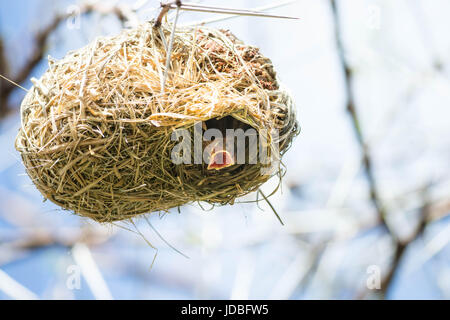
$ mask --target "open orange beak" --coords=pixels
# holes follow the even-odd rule
[[[210,170],[218,170],[234,165],[235,163],[229,152],[225,150],[222,150],[215,152],[211,155],[207,169]]]

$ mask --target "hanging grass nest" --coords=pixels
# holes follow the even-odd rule
[[[206,202],[215,205],[233,204],[236,198],[256,190],[274,174],[283,175],[280,164],[273,174],[263,174],[261,169],[267,164],[234,164],[218,170],[210,170],[207,163],[173,163],[170,153],[178,142],[171,138],[174,130],[183,128],[192,132],[196,123],[202,122],[202,131],[211,126],[253,128],[258,132],[279,130],[277,137],[268,135],[268,145],[278,144],[281,155],[286,151],[295,135],[299,132],[292,100],[288,93],[281,88],[270,60],[262,55],[257,48],[246,45],[227,31],[203,27],[191,27],[177,28],[174,37],[170,68],[167,72],[167,80],[162,91],[166,56],[171,30],[170,23],[155,29],[149,22],[136,28],[127,30],[116,36],[99,38],[84,48],[69,53],[61,60],[56,61],[49,58],[49,69],[39,80],[33,79],[33,86],[23,101],[21,108],[22,125],[16,140],[16,149],[20,152],[28,174],[43,196],[65,209],[100,222],[109,222],[131,218],[140,214],[162,211],[196,201]]]

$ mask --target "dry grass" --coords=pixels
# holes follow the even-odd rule
[[[203,201],[213,204],[232,204],[236,198],[254,191],[271,177],[261,174],[261,164],[249,164],[235,165],[219,171],[208,170],[204,164],[175,165],[169,156],[176,142],[169,139],[174,128],[193,128],[194,122],[230,116],[257,129],[280,129],[280,153],[287,150],[293,138],[299,131],[291,98],[279,85],[270,60],[261,55],[258,49],[245,45],[228,32],[209,28],[178,28],[175,34],[171,65],[164,91],[161,87],[166,56],[164,41],[170,37],[170,23],[156,29],[147,23],[113,37],[99,38],[88,46],[67,54],[61,61],[49,61],[49,69],[28,93],[22,104],[22,126],[16,140],[16,148],[21,154],[28,173],[44,197],[66,209],[101,222],[108,222],[131,218],[137,215],[157,211],[163,211],[195,201]],[[281,177],[281,167],[276,173]]]

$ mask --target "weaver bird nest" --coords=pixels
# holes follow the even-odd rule
[[[262,55],[257,48],[246,45],[227,31],[203,27],[177,28],[174,37],[170,68],[165,70],[168,43],[171,33],[170,23],[155,29],[149,22],[134,29],[126,30],[116,36],[99,38],[86,47],[69,53],[61,60],[49,59],[49,69],[39,80],[33,79],[34,85],[23,101],[21,108],[22,125],[16,140],[16,148],[20,152],[28,174],[43,196],[65,209],[100,222],[108,222],[131,218],[140,214],[162,211],[196,201],[206,202],[214,205],[233,204],[236,198],[255,191],[273,175],[283,173],[279,164],[269,174],[263,170],[269,165],[260,161],[254,162],[248,154],[249,144],[245,147],[246,154],[244,163],[237,162],[234,153],[226,147],[217,148],[218,137],[210,143],[202,138],[202,150],[209,149],[202,163],[194,162],[194,155],[182,154],[182,163],[173,160],[173,150],[181,141],[173,138],[173,133],[181,129],[194,135],[199,123],[201,135],[211,128],[224,132],[228,129],[253,129],[258,137],[267,132],[266,139],[258,139],[260,147],[264,145],[269,156],[284,153],[299,130],[291,97],[281,88],[270,60]],[[168,77],[163,88],[164,72]],[[189,147],[196,139],[188,139]],[[223,144],[228,146],[228,135]]]

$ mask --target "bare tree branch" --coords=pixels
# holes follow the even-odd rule
[[[399,267],[400,264],[408,246],[422,235],[427,225],[428,220],[430,215],[430,205],[427,198],[427,190],[424,190],[424,196],[423,205],[420,211],[420,215],[418,223],[414,231],[408,239],[402,240],[397,240],[395,244],[395,252],[391,266],[390,270],[383,279],[381,283],[381,291],[382,297],[385,297],[391,287],[393,280],[398,273]]]

